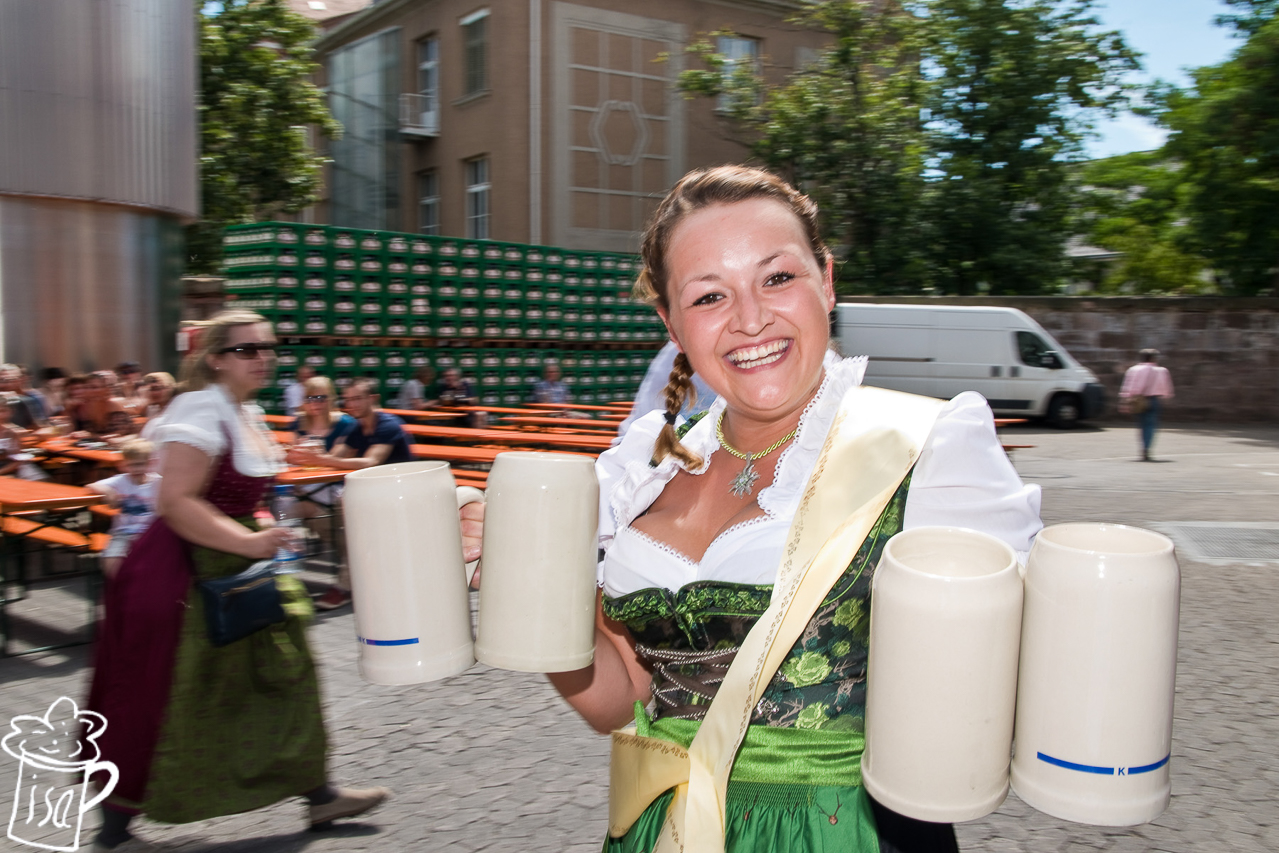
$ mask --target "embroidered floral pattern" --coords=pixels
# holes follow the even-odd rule
[[[871,578],[887,541],[901,529],[910,479],[908,475],[875,524],[851,564],[820,606],[766,689],[751,722],[771,726],[860,731],[863,726]],[[738,647],[770,603],[772,587],[700,580],[675,591],[651,588],[604,600],[605,615],[625,624],[640,645],[656,649],[704,651]],[[667,683],[654,685],[654,689],[676,690],[687,705],[707,705],[705,698]],[[698,676],[702,667],[694,663],[679,667],[679,673],[713,692],[717,685],[700,683]]]

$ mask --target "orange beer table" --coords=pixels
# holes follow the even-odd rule
[[[114,467],[124,458],[119,451],[108,448],[87,448],[78,446],[73,442],[62,439],[52,439],[35,446],[40,450],[49,455],[74,459],[86,462],[90,462],[103,467]]]
[[[618,424],[609,420],[562,417],[534,416],[508,416],[501,419],[503,423],[524,426],[579,428],[580,429],[594,429],[610,436],[616,432]]]
[[[411,436],[434,439],[452,439],[473,443],[489,443],[519,445],[538,445],[551,447],[590,450],[601,452],[609,448],[611,439],[597,434],[561,434],[533,431],[524,431],[417,425],[406,425],[402,428]]]
[[[8,656],[11,631],[7,611],[7,605],[25,599],[27,583],[24,567],[13,545],[18,541],[29,541],[86,553],[98,553],[105,547],[109,538],[106,534],[81,532],[64,528],[58,524],[59,513],[78,511],[103,502],[102,496],[85,488],[41,481],[29,481],[12,477],[0,477],[0,527],[3,531],[3,546],[0,550],[0,656]],[[28,650],[24,654],[82,644],[88,640],[66,642]],[[88,597],[91,625],[96,596],[91,593]],[[11,585],[20,588],[17,595],[10,595]]]

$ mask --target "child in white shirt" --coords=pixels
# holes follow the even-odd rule
[[[160,474],[150,471],[154,447],[149,441],[134,439],[127,442],[120,448],[123,458],[119,465],[120,474],[90,484],[88,488],[103,495],[111,506],[121,510],[113,521],[110,542],[102,556],[103,573],[109,578],[114,577],[133,541],[150,526],[155,517],[155,508]]]

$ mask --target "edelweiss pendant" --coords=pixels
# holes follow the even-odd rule
[[[753,460],[748,457],[746,465],[730,482],[730,490],[733,495],[740,498],[751,494],[754,485],[760,475],[753,469]]]

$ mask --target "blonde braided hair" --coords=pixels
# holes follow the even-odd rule
[[[675,425],[679,413],[687,403],[696,400],[697,392],[691,380],[694,371],[685,353],[681,351],[676,354],[668,383],[662,392],[665,400],[666,421],[655,442],[653,458],[653,464],[658,464],[668,456],[673,456],[691,470],[700,470],[704,464],[702,457],[685,447],[679,440]]]

